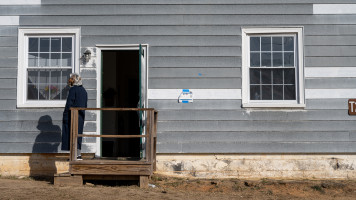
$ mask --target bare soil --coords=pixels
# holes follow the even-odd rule
[[[5,177],[0,177],[0,199],[84,199],[86,200],[95,199],[169,199],[173,200],[178,199],[207,199],[211,200],[240,199],[351,199],[356,199],[356,180],[287,180],[271,180],[265,179],[253,181],[249,180],[229,179],[197,179],[175,178],[155,175],[150,181],[150,187],[146,189],[141,189],[133,182],[86,182],[85,185],[76,187],[66,187],[54,186],[50,180],[35,180],[31,178]]]

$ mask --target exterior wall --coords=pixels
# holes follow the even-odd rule
[[[356,97],[356,72],[355,68],[356,28],[356,18],[353,14],[323,15],[313,15],[313,3],[354,3],[353,0],[334,1],[330,0],[272,0],[268,1],[250,0],[141,1],[111,0],[100,1],[88,0],[68,0],[64,1],[50,0],[33,0],[24,5],[17,1],[4,1],[0,7],[0,153],[59,153],[62,109],[16,109],[17,49],[17,27],[81,27],[81,52],[89,48],[94,52],[91,62],[81,66],[81,74],[84,79],[84,85],[89,95],[89,107],[96,107],[97,88],[97,64],[94,50],[96,44],[149,44],[149,90],[163,94],[172,90],[189,89],[198,89],[196,94],[213,89],[228,97],[199,98],[190,104],[177,104],[177,97],[150,97],[149,106],[159,111],[157,152],[162,153],[182,154],[217,153],[226,154],[251,153],[271,153],[276,154],[293,153],[354,154],[356,137],[355,118],[347,115],[347,99]],[[278,26],[304,26],[304,47],[306,108],[302,109],[241,109],[241,28],[253,26],[267,27]],[[96,113],[88,113],[85,126],[85,132],[96,132]],[[86,139],[84,147],[85,152],[95,152],[95,139]],[[39,119],[44,116],[48,116],[44,122]],[[346,159],[355,159],[351,156]]]

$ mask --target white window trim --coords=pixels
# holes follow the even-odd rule
[[[257,28],[253,27],[249,28],[245,27],[247,28],[242,28],[242,107],[273,107],[282,108],[305,107],[304,82],[304,54],[303,47],[304,49],[303,31],[303,27],[285,27],[261,28]],[[249,59],[249,36],[255,34],[292,34],[290,33],[296,34],[298,41],[297,48],[298,46],[298,70],[297,68],[298,76],[296,81],[297,93],[297,101],[264,101],[259,102],[253,101],[252,103],[249,99],[250,94],[249,83],[249,65],[248,67]]]
[[[18,33],[18,66],[17,89],[17,108],[26,108],[47,107],[51,108],[60,107],[64,107],[66,102],[65,100],[51,101],[33,101],[27,100],[26,96],[27,84],[26,86],[27,81],[26,68],[25,63],[26,65],[26,52],[27,52],[26,48],[27,46],[26,41],[28,36],[54,35],[72,35],[74,38],[74,46],[75,44],[74,53],[74,72],[79,73],[80,57],[80,32],[81,32],[80,28],[72,28],[50,27],[44,28],[19,28]]]

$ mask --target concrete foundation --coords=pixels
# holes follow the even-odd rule
[[[157,173],[166,175],[187,177],[208,178],[229,178],[252,179],[260,179],[264,178],[275,179],[356,179],[356,155],[159,155],[157,158]]]
[[[252,179],[260,179],[264,178],[275,179],[356,179],[356,155],[187,155],[172,154],[168,155],[157,155],[157,169],[156,173],[171,176],[203,178],[229,178]],[[0,154],[0,176],[52,176],[57,173],[61,173],[68,172],[69,166],[68,160],[69,154]]]

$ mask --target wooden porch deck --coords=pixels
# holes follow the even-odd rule
[[[137,108],[71,108],[71,129],[70,152],[69,173],[55,175],[54,182],[55,185],[65,185],[82,184],[83,180],[96,180],[100,179],[109,180],[139,180],[140,187],[148,187],[148,180],[155,170],[156,166],[156,133],[157,113],[158,112],[151,108],[145,108],[141,109]],[[137,111],[146,112],[145,119],[145,135],[88,135],[78,134],[78,110],[99,110],[122,111]],[[88,160],[77,160],[76,150],[77,148],[77,141],[78,137],[95,137],[118,138],[145,138],[144,157],[139,159],[121,158],[95,158]]]

